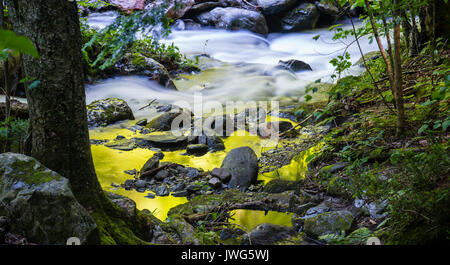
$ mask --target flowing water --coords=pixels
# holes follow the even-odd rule
[[[138,110],[154,99],[162,103],[175,103],[181,100],[193,105],[197,96],[202,98],[202,103],[216,101],[223,103],[228,101],[267,100],[289,97],[299,101],[303,100],[305,86],[319,79],[323,82],[332,83],[333,66],[328,61],[344,52],[346,45],[332,40],[333,33],[325,29],[295,33],[270,33],[266,38],[246,31],[229,31],[213,29],[203,29],[194,31],[174,31],[167,39],[161,40],[166,43],[175,43],[189,59],[201,55],[208,55],[199,57],[201,72],[197,74],[185,74],[174,80],[179,91],[169,91],[145,77],[133,76],[111,78],[87,87],[87,103],[100,99],[111,97],[121,98],[128,102],[134,113],[136,118],[150,118],[156,114],[145,110]],[[103,188],[129,197],[135,200],[139,209],[150,209],[159,219],[165,219],[170,208],[187,201],[186,198],[160,197],[153,199],[145,198],[147,194],[112,188],[111,183],[123,183],[128,177],[123,170],[138,169],[155,153],[144,148],[126,152],[115,150],[102,146],[92,146],[95,167]],[[210,170],[219,166],[229,150],[242,146],[250,146],[259,156],[267,141],[247,133],[244,137],[235,135],[224,139],[227,150],[199,157],[194,157],[181,155],[182,151],[176,152],[165,152],[164,161],[169,161],[206,170]],[[290,224],[290,215],[278,213],[263,214],[257,211],[240,210],[236,211],[237,223],[249,228],[263,222]],[[307,171],[306,154],[301,154],[290,164],[273,173],[268,173],[260,176],[260,180],[266,181],[281,176],[286,179],[296,179]],[[119,134],[129,138],[135,133],[123,128],[134,122],[123,123],[90,131],[92,139],[113,139]],[[313,70],[294,73],[276,68],[279,60],[298,59],[310,64]],[[91,15],[88,19],[88,24],[101,29],[111,23],[118,14],[112,12]],[[375,44],[370,44],[367,39],[360,39],[364,53],[378,49]],[[348,49],[352,62],[356,62],[360,57],[358,48],[354,44]],[[347,74],[355,74],[362,70],[355,65]],[[318,152],[320,146],[305,152]],[[316,41],[312,38],[317,35],[322,36]]]

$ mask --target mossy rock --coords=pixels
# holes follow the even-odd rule
[[[304,231],[308,234],[317,237],[329,234],[339,234],[349,231],[352,226],[354,219],[353,215],[347,210],[340,211],[336,211],[323,213],[310,218],[306,218],[304,221]]]
[[[80,205],[74,196],[70,188],[69,180],[46,168],[35,159],[21,154],[9,153],[2,153],[0,157],[0,215],[6,215],[11,221],[11,232],[22,235],[30,242],[41,244],[66,244],[67,239],[71,237],[78,237],[82,244],[89,243],[93,238],[97,225],[87,210]]]
[[[135,120],[132,110],[124,100],[116,98],[109,98],[107,99],[98,100],[93,102],[87,106],[88,124],[91,127],[105,126],[116,123],[116,122],[126,120]]]
[[[302,187],[303,181],[294,181],[278,179],[276,179],[269,181],[264,187],[264,191],[270,193],[281,193],[287,191],[296,191],[298,190]]]

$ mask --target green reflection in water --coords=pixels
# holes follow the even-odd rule
[[[259,225],[263,223],[268,223],[278,225],[288,226],[292,226],[291,218],[294,213],[287,213],[272,211],[264,212],[266,211],[249,210],[237,209],[239,210],[234,210],[230,212],[234,219],[234,220],[230,219],[230,222],[236,224],[240,225],[244,227],[249,231]]]

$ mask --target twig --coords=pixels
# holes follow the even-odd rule
[[[154,100],[153,100],[147,105],[139,109],[139,111],[151,106],[156,100],[155,98]]]

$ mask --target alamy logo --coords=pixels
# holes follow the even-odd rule
[[[66,245],[81,245],[81,240],[77,237],[72,237],[68,238],[68,239],[66,243]]]

